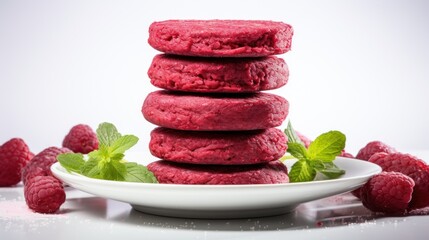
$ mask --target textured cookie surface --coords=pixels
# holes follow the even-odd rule
[[[267,162],[277,160],[285,154],[287,147],[287,142],[285,134],[280,129],[272,128],[264,130],[232,132],[203,132],[174,130],[166,128],[157,128],[152,131],[149,146],[151,153],[155,156],[162,159],[176,162],[200,164],[219,164],[224,165],[247,164],[251,164]]]
[[[184,184],[206,184],[210,185],[223,184],[227,185],[236,184],[263,184],[286,183],[289,181],[287,173],[287,169],[285,165],[279,161],[273,161],[265,164],[243,165],[235,165],[231,166],[219,165],[201,165],[178,163],[161,160],[148,164],[148,169],[153,172],[160,184],[161,183]]]
[[[142,112],[145,118],[150,122],[159,126],[181,130],[216,131],[228,131],[265,129],[279,126],[287,116],[289,107],[287,100],[277,95],[265,93],[259,93],[227,95],[216,94],[204,95],[165,91],[156,91],[149,94],[143,103]]]
[[[191,92],[252,92],[275,89],[282,87],[287,83],[289,74],[288,68],[283,59],[274,56],[258,58],[196,58],[167,55],[162,54],[155,56],[149,69],[148,74],[153,85],[164,89]]]
[[[248,57],[265,56],[284,53],[290,50],[293,30],[290,25],[280,22],[253,20],[169,20],[165,21],[157,22],[152,23],[149,29],[149,37],[148,42],[153,48],[166,53],[191,56],[220,57]]]

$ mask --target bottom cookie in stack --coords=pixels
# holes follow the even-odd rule
[[[159,183],[180,184],[195,184],[218,185],[247,184],[268,184],[285,183],[289,182],[286,166],[281,162],[277,160],[263,164],[241,165],[204,165],[177,163],[164,160],[161,160],[151,163],[147,166],[149,170],[153,172]]]
[[[271,128],[263,130],[226,132],[182,131],[160,127],[152,130],[149,148],[154,156],[164,159],[147,165],[149,169],[153,172],[160,183],[189,184],[263,184],[288,183],[287,167],[277,159],[285,154],[287,147],[287,138],[279,129]]]

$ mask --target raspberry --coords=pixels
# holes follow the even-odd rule
[[[414,180],[415,184],[413,191],[412,199],[409,205],[409,209],[415,209],[424,207],[429,206],[429,166],[425,162],[418,158],[409,154],[397,153],[376,153],[368,160],[371,162],[377,164],[382,167],[383,171],[392,171],[399,172],[406,175]]]
[[[413,188],[415,184],[411,178],[401,173],[395,172],[383,172],[372,177],[361,189],[361,198],[364,206],[374,212],[393,213],[403,213],[407,210],[409,202],[412,198]]]
[[[3,187],[15,185],[21,181],[21,174],[22,168],[26,166],[28,162],[32,157],[32,153],[30,152],[28,147],[26,143],[22,139],[18,138],[13,138],[8,141],[0,146],[0,187]]]
[[[56,212],[65,201],[66,195],[63,187],[61,182],[57,179],[51,176],[37,176],[30,179],[25,183],[24,190],[24,194],[26,202],[29,208],[36,212],[43,213],[52,213]]]
[[[69,149],[65,148],[50,147],[45,149],[41,152],[32,158],[25,168],[23,168],[22,175],[22,180],[24,184],[31,178],[38,176],[53,176],[50,170],[50,166],[56,162],[58,162],[56,158],[58,154],[71,152]]]
[[[392,153],[396,152],[396,150],[388,145],[380,141],[371,141],[373,142],[369,142],[366,146],[359,150],[359,151],[356,156],[356,159],[367,160],[374,154],[379,152]]]
[[[353,155],[349,153],[344,150],[342,150],[341,154],[338,156],[349,158],[354,158],[354,156]]]
[[[66,135],[62,143],[63,147],[69,148],[71,150],[76,153],[81,153],[86,154],[94,150],[98,149],[99,142],[95,133],[88,125],[80,124],[71,128],[70,132]]]
[[[396,150],[388,145],[380,141],[373,141],[368,143],[365,147],[361,148],[355,158],[357,159],[364,160],[369,160],[372,155],[379,152],[392,153],[396,152]],[[352,191],[352,194],[359,198],[360,198],[360,188],[356,189],[357,190]]]
[[[309,138],[297,131],[295,131],[296,134],[304,144],[307,149],[312,141],[312,140],[309,139]]]

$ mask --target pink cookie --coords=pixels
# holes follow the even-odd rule
[[[148,72],[152,84],[163,89],[188,92],[253,92],[280,88],[287,83],[289,74],[288,68],[283,59],[274,56],[259,58],[210,58],[182,57],[178,56],[161,54],[154,57]]]
[[[287,173],[287,169],[285,165],[279,161],[274,161],[264,164],[226,166],[222,165],[201,165],[177,163],[161,160],[149,164],[148,169],[154,173],[159,183],[186,184],[205,184],[210,185],[223,184],[227,185],[236,184],[263,184],[286,183],[289,181]]]
[[[254,57],[265,56],[284,53],[290,50],[293,30],[290,25],[280,22],[253,20],[166,20],[168,21],[155,22],[150,25],[148,42],[154,48],[160,51],[171,54],[193,56],[216,57]]]
[[[258,93],[234,95],[218,94],[207,95],[193,94],[186,94],[177,92],[163,91],[157,91],[149,94],[145,100],[142,108],[142,112],[145,118],[150,122],[159,126],[181,130],[212,131],[235,131],[265,129],[279,126],[287,116],[289,107],[287,100],[277,95],[265,93]]]
[[[183,131],[164,128],[157,128],[152,131],[149,146],[151,153],[155,156],[162,159],[171,161],[184,163],[205,164],[236,165],[262,163],[277,160],[285,154],[287,147],[286,135],[281,130],[274,128],[264,130],[232,132],[209,132]]]

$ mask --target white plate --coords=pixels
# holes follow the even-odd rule
[[[283,214],[291,211],[301,203],[318,199],[350,191],[362,185],[373,175],[382,171],[379,166],[366,161],[338,157],[335,162],[339,167],[346,170],[346,174],[339,179],[297,183],[249,185],[190,185],[168,184],[157,184],[122,182],[94,179],[68,172],[58,163],[52,165],[51,170],[56,177],[75,188],[94,195],[124,202],[131,204],[135,210],[158,215],[192,218],[239,218],[258,217]],[[289,167],[294,162],[289,160],[285,162]]]

